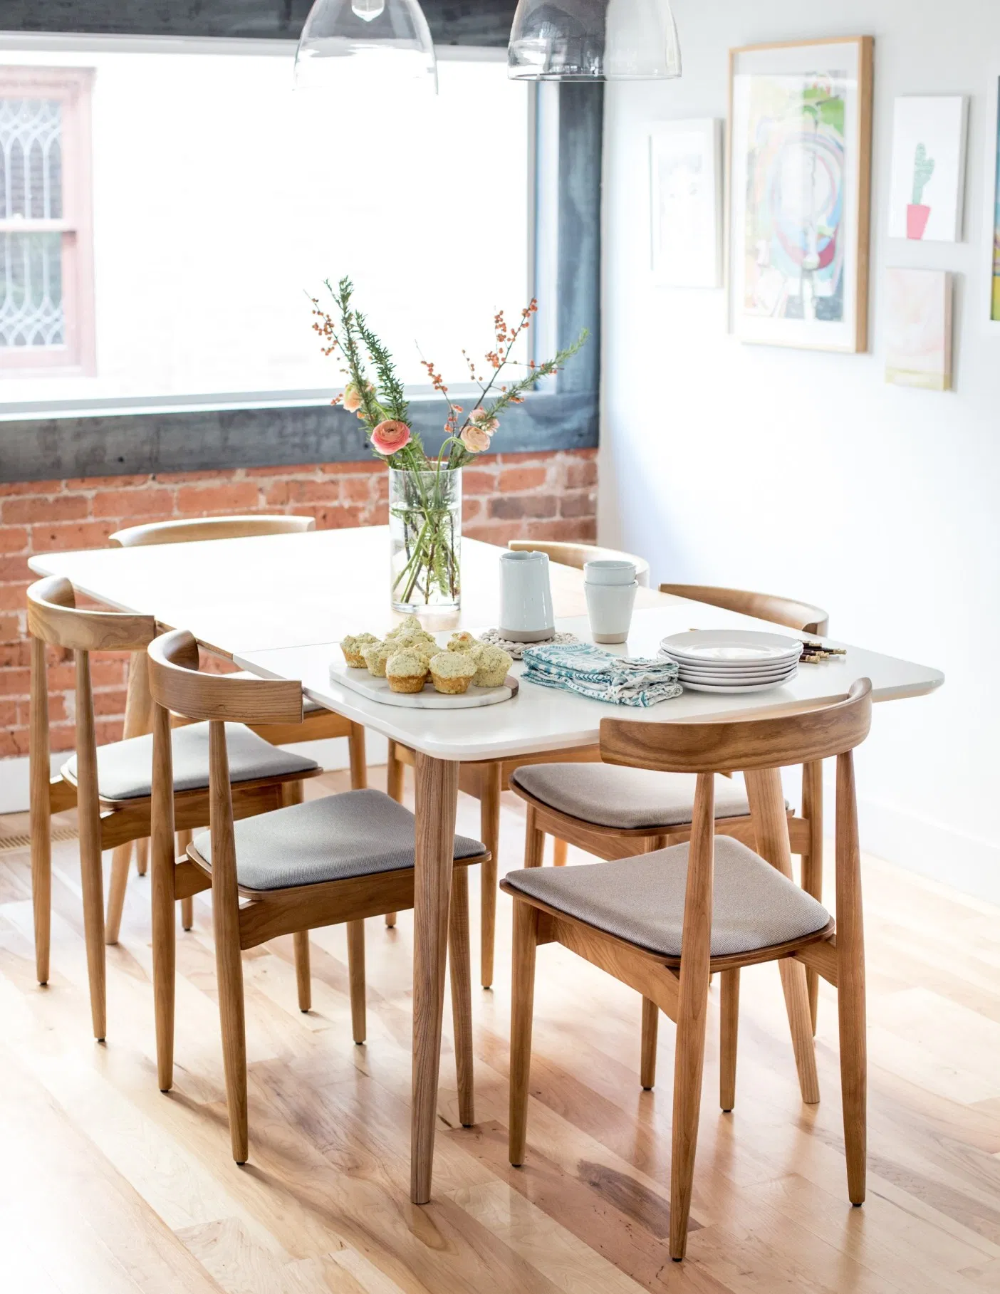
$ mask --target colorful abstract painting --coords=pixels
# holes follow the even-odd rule
[[[942,391],[951,388],[952,330],[952,276],[944,271],[901,268],[889,268],[885,274],[886,345],[886,380],[893,384]]]
[[[731,278],[730,305],[733,328],[744,340],[834,350],[857,350],[866,347],[867,258],[860,253],[868,237],[868,151],[871,127],[871,41],[862,39],[733,51],[730,252]]]

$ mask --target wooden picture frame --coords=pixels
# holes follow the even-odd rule
[[[730,92],[727,154],[728,214],[726,243],[731,331],[745,342],[851,353],[868,350],[873,74],[874,38],[863,36],[746,46],[730,50]]]

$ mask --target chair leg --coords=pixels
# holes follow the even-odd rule
[[[534,984],[537,940],[538,910],[528,903],[515,899],[513,937],[509,1119],[509,1160],[514,1167],[522,1165],[525,1157],[533,1014]]]
[[[111,872],[107,905],[105,936],[106,944],[113,945],[118,943],[132,851],[132,841],[116,847],[112,853]]]
[[[193,911],[193,896],[187,896],[181,900],[180,908],[181,916],[181,926],[184,931],[190,931],[193,927],[194,922]],[[193,832],[187,829],[176,832],[177,854],[178,858],[184,858],[193,837]]]
[[[815,761],[802,766],[802,813],[809,825],[809,838],[808,851],[802,855],[801,864],[802,888],[818,901],[822,901],[823,869],[823,761]],[[813,1034],[817,1032],[819,973],[811,968],[806,969],[806,978]]]
[[[226,1089],[233,1159],[243,1165],[248,1159],[248,1105],[244,994],[239,933],[238,902],[234,885],[231,901],[220,901],[223,896],[213,892],[213,916],[214,920],[219,1001]]]
[[[352,722],[350,736],[348,736],[350,768],[351,788],[355,790],[367,789],[367,773],[365,731],[363,725]]]
[[[147,875],[149,854],[149,839],[142,839],[136,842],[136,859],[137,875],[142,876]]]
[[[388,743],[387,772],[387,794],[399,803],[403,803],[404,785],[404,766],[397,753],[396,744],[391,739]],[[385,914],[385,925],[389,928],[395,927],[397,919],[397,914],[394,912]]]
[[[37,981],[42,985],[47,984],[49,976],[51,912],[51,816],[48,707],[46,673],[46,644],[32,635],[30,639],[31,665],[29,773],[30,781],[30,819],[31,878]]]
[[[480,798],[481,838],[490,854],[489,860],[481,865],[481,983],[484,990],[492,987],[494,972],[495,924],[496,916],[502,767],[498,762],[483,767],[481,771]]]
[[[652,1090],[655,1084],[657,1053],[659,1010],[656,1003],[646,998],[642,998],[642,1030],[640,1079],[643,1090]]]
[[[297,984],[298,1004],[301,1012],[305,1013],[311,1010],[311,985],[309,931],[299,931],[294,933],[294,954]]]
[[[867,1077],[865,977],[860,855],[852,754],[837,756],[836,890],[838,1003],[843,1113],[849,1198],[856,1207],[864,1203],[866,1191],[866,1125]]]
[[[553,865],[557,867],[562,867],[566,865],[568,854],[568,845],[566,841],[558,838],[553,838]]]
[[[474,1052],[472,1018],[471,965],[468,892],[468,867],[456,867],[453,873],[449,928],[449,960],[460,1123],[467,1127],[474,1125]]]
[[[353,1041],[359,1046],[366,1041],[366,990],[365,967],[365,927],[363,919],[347,922],[347,942]]]
[[[106,985],[104,903],[102,866],[101,828],[96,765],[96,747],[93,743],[93,715],[89,673],[89,665],[81,665],[78,659],[86,653],[77,652],[77,707],[85,711],[84,726],[89,727],[89,740],[81,740],[78,722],[78,818],[84,926],[94,1037],[103,1042],[106,1035]]]
[[[720,1106],[724,1113],[729,1113],[734,1109],[736,1078],[740,980],[740,969],[721,971],[720,1081]]]
[[[151,887],[152,960],[158,1084],[161,1091],[169,1091],[173,1084],[176,935],[176,866],[174,820],[174,797],[170,739],[170,719],[167,710],[156,707],[153,717],[153,749],[150,852],[151,856]]]

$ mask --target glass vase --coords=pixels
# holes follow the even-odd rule
[[[460,578],[462,491],[462,470],[396,471],[389,467],[389,518],[391,553],[391,594],[394,611],[410,613],[429,608],[451,610],[460,607]]]

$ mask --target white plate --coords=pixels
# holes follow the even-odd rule
[[[744,694],[760,692],[781,687],[796,676],[797,670],[787,678],[775,681],[745,685],[725,686],[714,684],[706,684],[681,681],[684,688],[691,691],[718,694]]]
[[[775,663],[799,659],[802,651],[802,641],[787,636],[753,631],[699,631],[695,630],[670,636],[662,640],[659,648],[678,662],[751,664],[767,662]]]
[[[756,663],[739,661],[728,663],[710,661],[700,662],[675,659],[661,649],[658,653],[658,659],[676,665],[681,673],[689,672],[715,676],[725,680],[744,675],[747,680],[780,674],[797,666],[800,662],[794,658]]]
[[[748,674],[743,672],[724,674],[680,669],[678,678],[683,683],[689,681],[699,683],[727,686],[748,685],[755,683],[779,682],[797,673],[797,665],[793,664],[791,667],[759,674]]]

